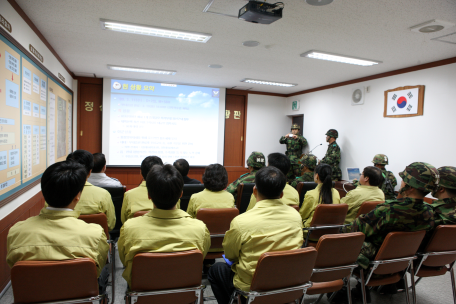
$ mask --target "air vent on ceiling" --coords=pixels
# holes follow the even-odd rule
[[[254,87],[239,86],[235,86],[230,89],[245,90],[250,90]]]
[[[75,76],[81,77],[85,77],[96,78],[96,75],[94,73],[78,72],[74,72]]]
[[[365,91],[364,87],[357,87],[353,89],[351,99],[351,104],[354,105],[360,105],[364,104]]]
[[[431,33],[439,31],[453,27],[456,24],[440,20],[434,19],[411,27],[410,30],[414,32],[421,33]]]
[[[446,35],[430,39],[432,40],[446,43],[455,44],[456,44],[456,32],[454,32]]]

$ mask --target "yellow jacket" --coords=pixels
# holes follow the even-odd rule
[[[197,211],[202,208],[231,208],[235,207],[234,202],[235,202],[234,198],[232,194],[224,190],[216,192],[211,191],[205,188],[202,192],[196,193],[191,196],[187,210],[187,212],[192,218],[196,218]]]
[[[226,258],[234,262],[231,268],[235,274],[233,280],[234,286],[244,291],[250,291],[250,287],[253,276],[258,260],[262,253],[276,251],[292,250],[300,248],[303,244],[302,221],[298,213],[293,209],[283,203],[281,199],[274,199],[270,200],[264,200],[257,202],[253,209],[238,216],[231,222],[230,229],[226,234],[223,243]]]
[[[348,212],[345,220],[345,224],[348,224],[354,221],[356,215],[362,203],[368,201],[385,201],[384,193],[379,187],[375,186],[371,186],[359,185],[358,187],[348,192],[345,197],[342,198],[340,202],[343,203],[348,204]]]
[[[120,237],[117,244],[120,258],[125,268],[123,276],[131,287],[131,275],[133,258],[137,253],[148,252],[173,252],[199,249],[205,257],[210,245],[210,234],[204,223],[198,220],[192,218],[185,212],[179,209],[171,210],[153,209],[144,216],[131,219],[125,222],[120,232]]]
[[[122,205],[121,214],[121,219],[122,223],[129,219],[134,217],[134,214],[138,211],[146,211],[154,209],[153,201],[148,197],[148,193],[145,180],[139,186],[130,190],[125,193]],[[177,204],[177,208],[180,208],[180,199]]]
[[[291,206],[292,205],[298,205],[299,207],[299,195],[296,189],[291,186],[287,183],[283,191],[283,193],[282,202],[287,205]],[[254,195],[252,193],[249,205],[246,211],[250,210],[254,207],[256,203],[256,199]]]
[[[322,184],[318,184],[316,188],[307,192],[306,193],[301,207],[299,213],[300,213],[305,227],[309,227],[313,217],[316,208],[321,201],[319,201],[319,197],[322,186]],[[340,204],[340,195],[336,189],[332,188],[332,192],[333,204]]]
[[[36,260],[64,260],[88,257],[94,260],[97,265],[97,272],[99,276],[106,262],[109,248],[104,230],[98,224],[90,224],[78,219],[80,212],[71,211],[50,210],[44,207],[38,216],[31,217],[26,220],[16,223],[9,231],[7,239],[7,263],[11,268],[17,261]]]
[[[107,217],[109,231],[115,227],[116,219],[115,210],[110,193],[106,190],[102,188],[93,185],[88,182],[86,182],[82,192],[81,197],[74,210],[79,212],[83,215],[92,214],[105,213]]]

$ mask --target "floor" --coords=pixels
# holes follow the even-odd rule
[[[453,303],[452,296],[450,275],[448,272],[446,275],[438,277],[423,279],[417,286],[417,303],[422,304],[449,303]],[[124,295],[127,285],[126,281],[122,277],[123,268],[117,252],[116,263],[117,264],[115,276],[116,288],[115,301],[110,303],[120,304],[125,303],[124,299]],[[372,303],[393,304],[406,304],[404,293],[393,295],[380,295],[375,292],[371,292]],[[0,300],[0,304],[9,304],[14,303],[13,292],[11,286]],[[205,279],[203,279],[202,284],[207,286],[204,292],[204,297],[209,297],[213,296],[209,282]],[[305,296],[305,304],[309,304],[315,302],[319,295],[313,296]],[[325,304],[329,304],[325,295],[320,303]],[[107,292],[111,299],[111,286],[108,286]],[[206,301],[205,304],[217,304],[217,301]],[[352,287],[357,283],[352,279]],[[358,303],[362,303],[360,300]]]

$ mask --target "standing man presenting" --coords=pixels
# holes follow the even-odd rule
[[[332,168],[332,176],[334,181],[341,180],[342,176],[341,170],[339,166],[341,158],[340,148],[336,142],[336,140],[338,137],[338,131],[334,129],[330,129],[326,134],[326,140],[329,144],[326,154],[320,163],[329,164]]]
[[[290,161],[291,167],[287,175],[287,181],[293,181],[296,177],[301,175],[301,173],[299,161],[301,157],[303,148],[307,145],[307,140],[303,136],[299,135],[300,126],[297,124],[293,124],[291,127],[291,132],[283,136],[279,139],[280,144],[287,144],[287,149],[286,154]]]

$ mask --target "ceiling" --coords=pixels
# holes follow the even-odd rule
[[[115,77],[229,88],[238,87],[260,91],[286,94],[444,59],[456,56],[456,45],[430,39],[456,32],[456,27],[429,34],[417,33],[408,30],[412,26],[434,19],[456,23],[456,0],[379,0],[371,1],[349,0],[335,0],[332,4],[318,7],[309,5],[303,0],[284,0],[283,18],[269,25],[253,24],[231,17],[202,12],[210,0],[76,0],[16,0],[73,73],[94,73],[98,77]],[[191,42],[108,31],[101,29],[99,18],[213,34],[212,38],[206,43]],[[299,57],[302,53],[313,49],[384,62],[371,68]],[[246,4],[246,0],[215,0],[208,11],[237,16],[238,10]],[[126,66],[176,70],[176,75],[169,76],[107,70],[107,64]],[[259,85],[249,85],[239,81],[245,78],[294,83],[299,86],[289,88]],[[260,42],[258,47],[243,47],[242,41],[253,40]],[[220,64],[224,67],[220,69],[208,68],[208,64]]]

